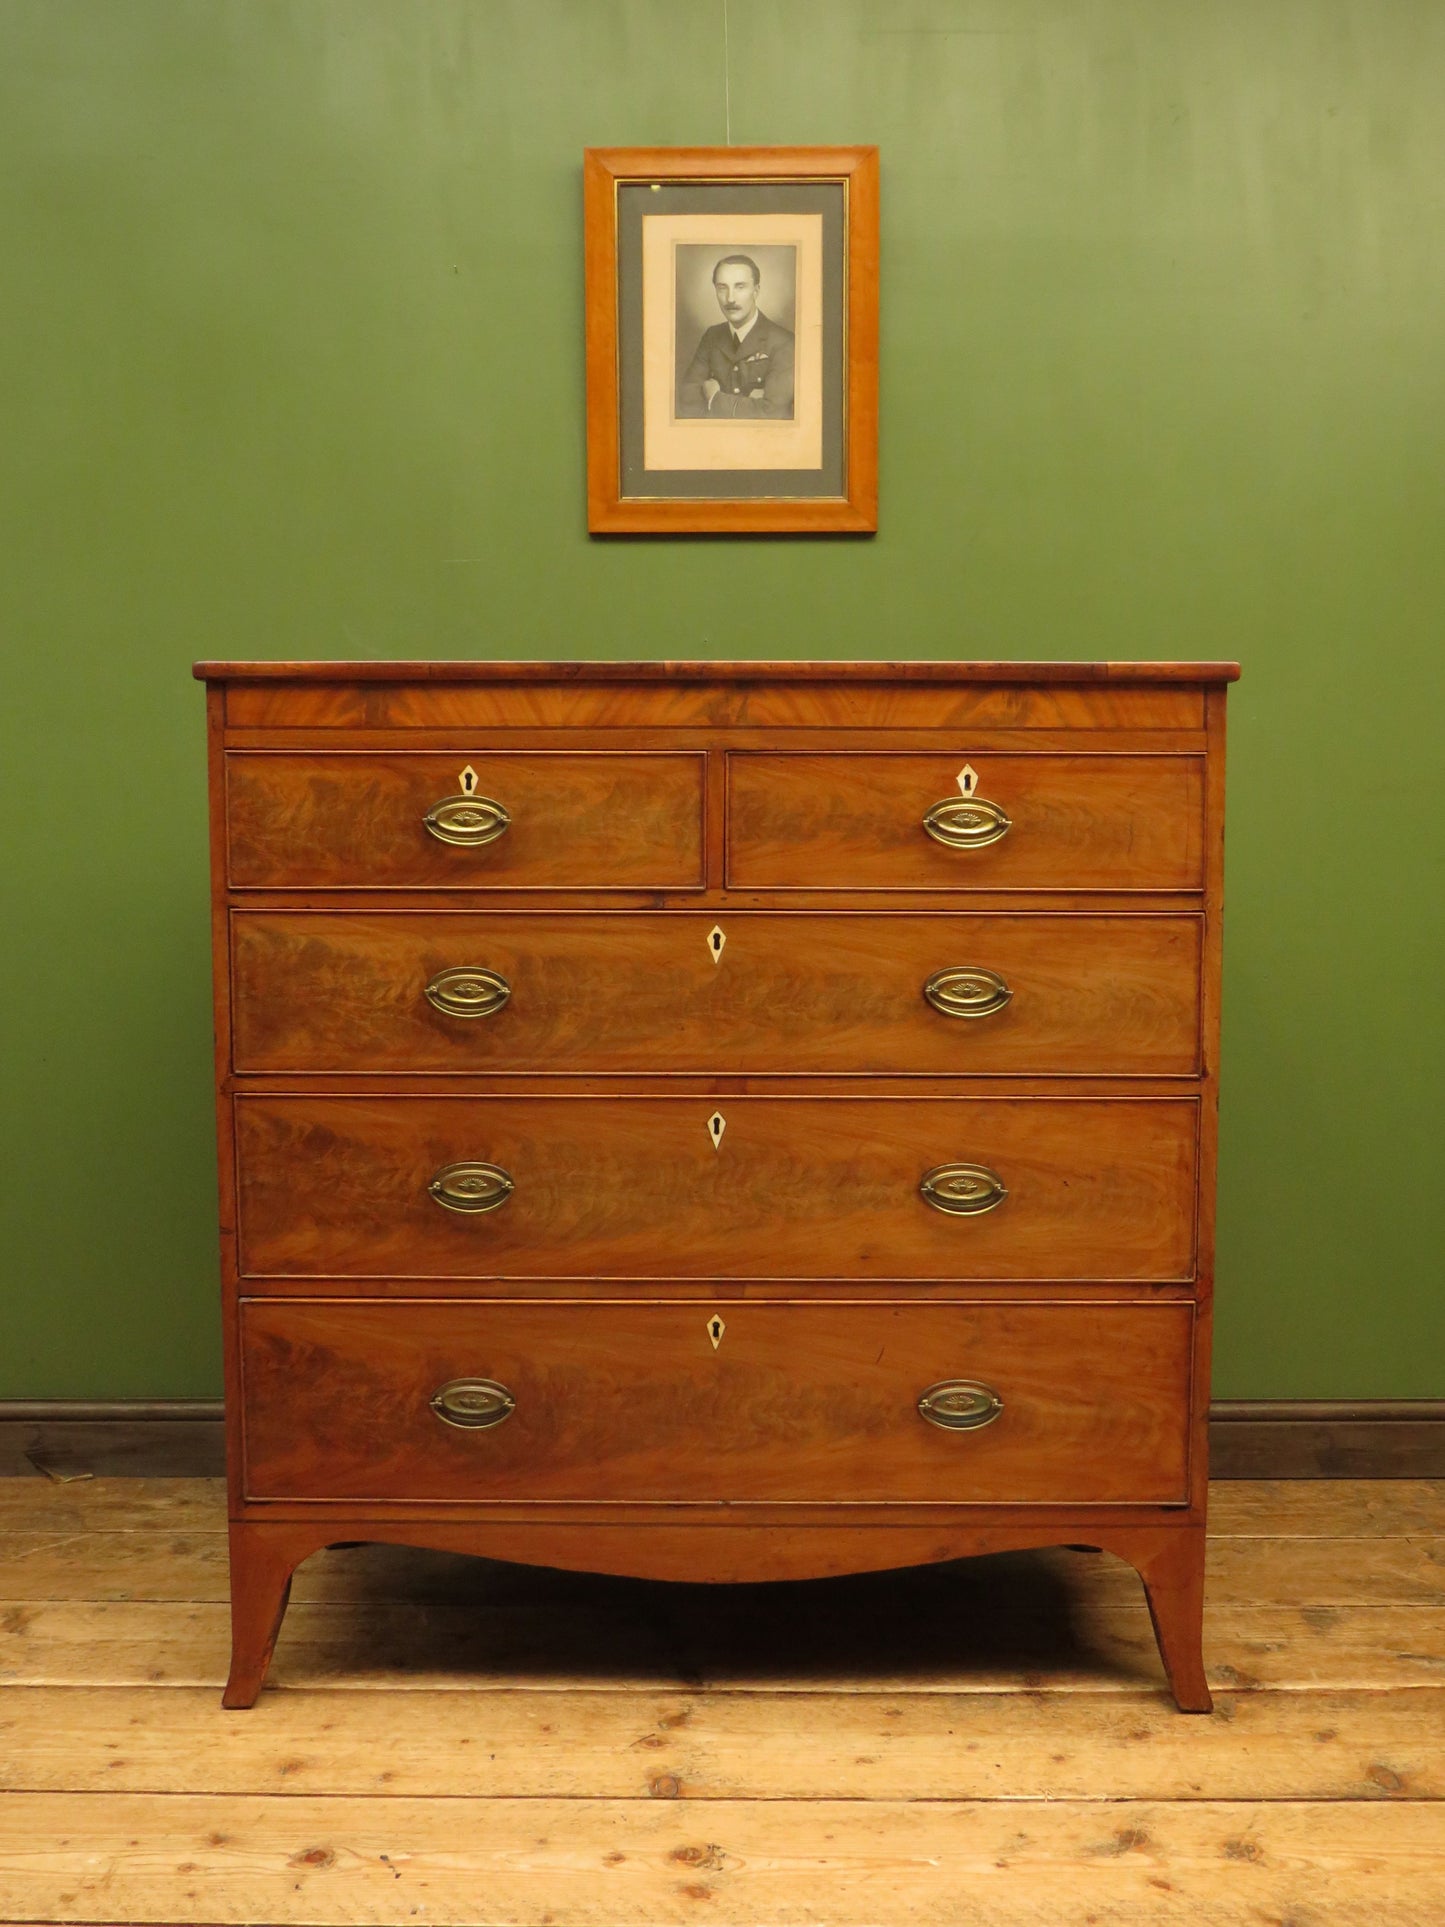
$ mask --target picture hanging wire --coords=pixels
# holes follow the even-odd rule
[[[731,146],[730,115],[730,76],[728,22],[728,0],[722,0],[724,39],[724,83],[725,105],[725,144]]]

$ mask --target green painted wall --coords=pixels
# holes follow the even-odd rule
[[[1241,656],[1233,711],[1218,1391],[1226,1396],[1433,1396],[1445,1393],[1441,1122],[1442,680],[1445,238],[1445,7],[1421,0],[728,0],[699,0],[0,0],[0,642],[3,646],[3,1335],[0,1396],[207,1396],[219,1387],[210,1131],[201,693],[187,674],[193,656]],[[722,141],[728,95],[735,142],[878,141],[884,170],[882,531],[874,541],[589,542],[584,530],[579,159],[584,144]]]

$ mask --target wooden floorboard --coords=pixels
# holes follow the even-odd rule
[[[0,1481],[0,1923],[470,1923],[472,1927],[636,1927],[681,1921],[849,1927],[1203,1923],[1205,1927],[1431,1927],[1445,1919],[1445,1487],[1422,1482],[1223,1483],[1213,1493],[1205,1650],[1218,1705],[1212,1719],[1179,1716],[1168,1700],[1137,1578],[1117,1561],[1062,1549],[819,1584],[745,1588],[667,1587],[378,1547],[323,1554],[301,1569],[268,1690],[251,1712],[220,1711],[227,1647],[224,1493],[216,1480]]]
[[[243,1717],[219,1719],[213,1688],[58,1688],[9,1692],[0,1701],[0,1789],[7,1792],[248,1793],[627,1799],[631,1798],[929,1800],[1375,1800],[1445,1798],[1445,1688],[1226,1695],[1211,1720],[1185,1720],[1161,1694],[793,1695],[593,1691],[418,1693],[405,1702],[367,1691],[271,1690]]]
[[[542,1923],[825,1922],[830,1927],[885,1927],[923,1920],[973,1923],[1070,1921],[1232,1923],[1367,1921],[1427,1927],[1445,1906],[1439,1809],[1429,1804],[956,1802],[607,1801],[40,1794],[9,1796],[0,1806],[0,1917],[151,1922],[162,1891],[187,1923],[437,1922]]]
[[[990,1692],[1019,1689],[1104,1693],[1164,1685],[1143,1601],[1073,1610],[1065,1599],[1001,1620],[985,1613],[915,1622],[840,1613],[809,1622],[735,1603],[729,1612],[677,1603],[667,1618],[644,1623],[621,1609],[591,1608],[587,1618],[540,1614],[522,1604],[482,1613],[454,1604],[295,1604],[287,1614],[271,1675],[277,1686],[318,1688],[366,1685],[383,1691],[672,1687],[736,1691]],[[1337,1690],[1445,1684],[1445,1613],[1425,1606],[1219,1608],[1207,1610],[1204,1658],[1217,1689]],[[222,1685],[226,1671],[228,1624],[225,1607],[142,1601],[0,1607],[0,1681],[8,1685]]]
[[[0,1532],[0,1605],[71,1601],[149,1600],[225,1604],[228,1598],[227,1541],[222,1531]],[[449,1601],[482,1610],[514,1602],[544,1614],[617,1603],[643,1614],[674,1594],[673,1586],[556,1573],[408,1547],[372,1545],[315,1554],[297,1570],[291,1597],[295,1603]],[[1207,1555],[1208,1598],[1215,1606],[1445,1604],[1445,1537],[1372,1538],[1364,1558],[1343,1556],[1341,1539],[1260,1537],[1212,1538]],[[1135,1570],[1112,1556],[1059,1549],[1006,1554],[913,1572],[905,1578],[870,1576],[861,1581],[772,1585],[754,1598],[777,1598],[787,1612],[821,1597],[830,1600],[898,1599],[900,1583],[912,1613],[949,1611],[976,1600],[1021,1608],[1059,1596],[1100,1605],[1137,1603],[1143,1595]]]

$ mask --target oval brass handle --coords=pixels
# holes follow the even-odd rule
[[[922,819],[923,827],[932,838],[950,847],[970,849],[984,847],[1001,839],[1012,826],[1012,821],[1000,805],[981,797],[976,796],[969,798],[947,798],[933,805]]]
[[[423,825],[434,838],[451,845],[477,847],[491,843],[503,835],[512,821],[510,813],[500,801],[476,794],[458,794],[441,799],[423,817]]]
[[[928,1422],[950,1432],[980,1429],[996,1420],[1005,1408],[997,1391],[981,1381],[953,1380],[939,1382],[927,1388],[917,1399],[917,1411]]]
[[[1013,993],[1004,979],[997,973],[982,967],[957,966],[940,970],[928,979],[923,988],[923,995],[933,1007],[945,1016],[970,1019],[985,1017],[1003,1009],[1011,1000]]]
[[[502,1207],[516,1188],[512,1179],[503,1169],[490,1163],[471,1161],[453,1163],[441,1168],[427,1186],[428,1194],[443,1208],[462,1214],[484,1213]]]
[[[1009,1195],[1000,1176],[990,1168],[977,1164],[960,1162],[933,1167],[921,1179],[919,1189],[926,1201],[936,1209],[951,1215],[978,1215],[994,1209]]]
[[[425,996],[437,1010],[451,1017],[472,1018],[490,1016],[500,1010],[510,998],[511,988],[506,979],[496,972],[481,966],[462,966],[445,969],[437,973],[425,987]]]
[[[483,1378],[463,1378],[450,1381],[438,1388],[429,1401],[429,1407],[443,1423],[462,1429],[484,1429],[499,1425],[511,1416],[516,1407],[515,1399],[509,1390],[499,1382]]]

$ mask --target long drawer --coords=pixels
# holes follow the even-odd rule
[[[700,752],[521,751],[453,752],[232,752],[226,757],[226,826],[229,880],[233,889],[607,889],[694,888],[702,885],[705,756]]]
[[[242,1306],[245,1484],[248,1499],[471,1502],[1176,1503],[1185,1500],[1192,1309],[1183,1303],[1031,1304],[497,1302],[250,1301]]]
[[[1203,756],[1183,754],[979,754],[970,761],[958,753],[738,752],[729,753],[727,875],[731,887],[768,889],[833,889],[1193,891],[1203,884]]]
[[[1198,1070],[1200,925],[1198,917],[769,912],[327,913],[238,911],[232,921],[234,1060],[238,1072],[621,1072],[984,1073],[1187,1075]]]
[[[241,1096],[235,1100],[241,1265],[244,1276],[417,1278],[594,1277],[1085,1279],[1189,1280],[1194,1268],[1197,1102],[1192,1099],[917,1098]]]

